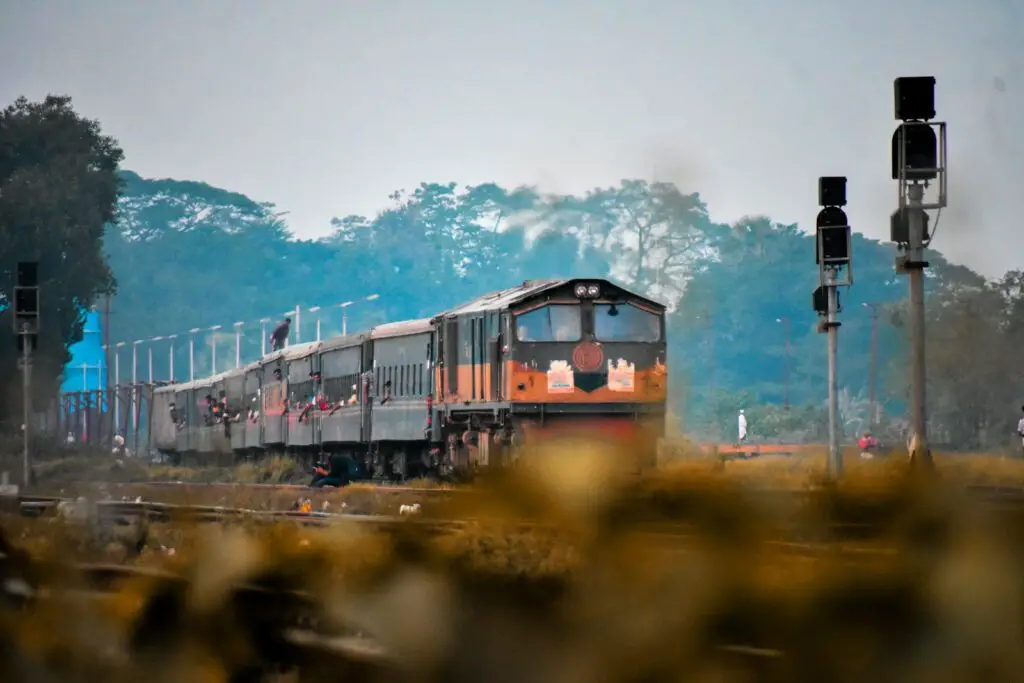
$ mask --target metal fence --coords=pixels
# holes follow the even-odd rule
[[[134,454],[148,454],[151,450],[150,431],[152,413],[150,409],[154,390],[166,383],[140,383],[113,386],[105,389],[65,392],[60,394],[46,421],[46,430],[55,438],[86,445],[112,449],[115,435],[120,434],[124,437],[126,448]]]

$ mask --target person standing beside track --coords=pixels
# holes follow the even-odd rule
[[[1018,422],[1017,429],[1017,433],[1019,438],[1021,438],[1021,454],[1024,458],[1024,406],[1021,407],[1022,415]]]

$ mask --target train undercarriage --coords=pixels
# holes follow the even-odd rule
[[[657,412],[619,412],[600,415],[582,413],[522,412],[504,408],[499,410],[439,411],[424,429],[425,439],[416,441],[375,441],[371,443],[328,443],[314,446],[290,447],[283,444],[270,444],[260,449],[243,449],[221,453],[187,453],[182,461],[198,465],[225,464],[224,460],[247,461],[273,456],[293,458],[311,471],[317,460],[340,455],[348,468],[348,481],[402,482],[419,479],[447,482],[467,482],[482,470],[514,466],[526,456],[556,457],[561,448],[599,447],[613,450],[629,468],[638,471],[654,465],[658,440],[663,434],[664,416]]]

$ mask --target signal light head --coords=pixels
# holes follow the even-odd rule
[[[38,262],[17,262],[16,283],[18,287],[38,287]]]
[[[924,77],[904,77],[896,78],[894,82],[895,119],[904,121],[915,120],[926,121],[935,118],[934,92],[936,79],[930,76]]]
[[[38,305],[38,288],[34,287],[23,287],[19,286],[14,288],[14,309],[15,317],[37,317],[39,312]]]
[[[892,145],[892,179],[899,180],[901,172],[906,180],[916,181],[931,180],[937,178],[938,156],[938,142],[932,126],[928,124],[902,124],[893,132]]]
[[[818,286],[814,291],[812,295],[812,309],[821,316],[827,314],[828,308],[828,296],[827,289],[822,286]]]
[[[923,233],[922,237],[926,242],[929,238],[929,223],[930,219],[928,213],[922,209],[916,208],[905,207],[896,211],[891,214],[890,225],[890,241],[899,245],[905,245],[909,244],[909,232],[910,216],[915,213],[920,216],[923,227]]]
[[[833,205],[820,210],[816,220],[816,263],[821,264],[823,259],[826,266],[839,266],[847,264],[850,258],[850,229],[845,212]]]
[[[846,194],[847,177],[820,177],[818,194],[820,206],[832,206],[841,207],[847,204]]]

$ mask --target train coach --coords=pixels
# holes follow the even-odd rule
[[[585,433],[587,437],[622,441],[641,467],[652,463],[656,440],[663,436],[667,393],[665,306],[602,279],[530,280],[518,286],[487,295],[431,318],[380,325],[363,333],[286,347],[244,367],[201,380],[158,388],[154,394],[152,427],[155,447],[169,456],[209,463],[243,455],[287,454],[304,459],[326,452],[348,454],[362,477],[398,479],[422,476],[452,477],[511,461],[520,446],[545,437]]]

